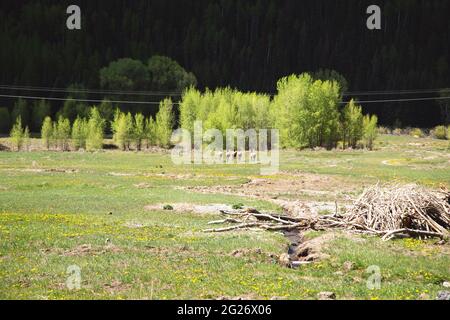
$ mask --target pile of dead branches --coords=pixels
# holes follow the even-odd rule
[[[382,236],[385,241],[397,237],[413,236],[422,238],[433,237],[448,238],[450,227],[450,194],[447,190],[433,191],[417,185],[402,185],[384,186],[376,185],[365,190],[361,196],[354,203],[352,208],[344,216],[331,216],[321,219],[321,225],[328,228],[333,227],[342,227],[363,233]]]
[[[292,217],[287,215],[263,213],[251,208],[246,208],[248,209],[229,211],[221,210],[220,213],[227,217],[223,219],[209,222],[208,225],[230,224],[230,226],[218,228],[205,229],[204,232],[224,232],[242,229],[248,229],[252,228],[273,231],[288,231],[297,229],[300,230],[314,228],[314,224],[318,222],[314,219]]]
[[[211,221],[209,225],[229,224],[225,227],[208,229],[204,232],[223,232],[241,229],[249,229],[253,228],[274,231],[309,230],[325,230],[335,228],[349,230],[353,232],[380,236],[385,240],[389,240],[395,237],[407,237],[411,236],[423,238],[436,237],[448,239],[450,234],[450,194],[447,190],[433,191],[416,185],[396,186],[382,186],[376,185],[365,190],[349,211],[342,215],[337,213],[312,217],[293,217],[289,215],[283,215],[268,213],[262,213],[254,209],[249,209],[230,211],[220,211],[226,216],[223,220]]]

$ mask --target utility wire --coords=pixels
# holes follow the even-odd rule
[[[76,93],[97,94],[129,95],[150,96],[181,96],[181,92],[163,92],[141,91],[125,91],[103,90],[76,89],[51,88],[47,87],[38,87],[16,86],[12,86],[0,85],[0,90],[16,90],[25,91],[48,92]]]
[[[419,98],[399,99],[374,100],[370,100],[362,101],[356,100],[355,102],[359,104],[381,103],[396,102],[406,102],[421,101],[440,100],[450,100],[450,96],[448,97],[437,97]],[[349,102],[340,102],[340,104],[346,104]]]
[[[34,96],[14,95],[0,95],[0,97],[9,98],[18,98],[32,100],[41,100],[60,101],[64,101],[71,100],[79,102],[96,103],[100,103],[104,102],[104,100],[94,99],[81,99],[69,98],[71,99],[63,98],[48,97],[38,96]],[[131,100],[121,101],[107,100],[108,102],[116,104],[136,104],[159,105],[160,103],[161,102],[149,101],[129,101]],[[174,102],[171,103],[175,104],[179,104],[180,103]]]
[[[403,95],[416,94],[439,93],[443,91],[444,90],[448,90],[450,91],[449,89],[426,89],[422,90],[402,90],[380,91],[370,91],[362,92],[364,91],[356,92],[347,92],[342,95],[344,96],[360,96],[381,95]]]
[[[39,92],[57,92],[68,93],[105,94],[130,95],[153,96],[180,96],[183,94],[178,91],[134,91],[112,90],[86,89],[78,89],[42,87],[28,86],[22,86],[0,85],[0,89],[11,90],[36,91]],[[387,95],[401,95],[435,93],[439,93],[444,90],[450,90],[442,88],[440,89],[429,89],[407,90],[397,90],[375,91],[363,91],[347,92],[343,93],[344,97],[353,96]],[[277,94],[271,93],[272,96]]]
[[[359,104],[379,103],[398,102],[426,101],[435,100],[450,100],[450,96],[448,97],[434,97],[422,98],[400,99],[373,100],[359,101],[355,101]],[[70,99],[65,98],[61,98],[38,96],[12,95],[0,95],[0,97],[9,98],[18,98],[34,100],[45,100],[62,101],[66,101]],[[151,101],[129,101],[131,100],[120,101],[108,100],[109,102],[117,104],[142,104],[159,105],[161,102]],[[70,100],[81,102],[96,103],[100,103],[105,100],[93,99],[79,99],[71,98]],[[339,104],[347,104],[348,102],[343,101]],[[179,105],[181,103],[173,102],[173,104]]]

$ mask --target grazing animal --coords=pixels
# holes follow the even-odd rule
[[[233,155],[233,152],[231,151],[227,151],[226,155],[227,161],[229,161]]]
[[[257,154],[253,149],[250,154],[250,159],[252,163],[256,163],[257,159]]]
[[[237,158],[240,163],[243,159],[243,152],[242,151],[238,151],[237,154]]]

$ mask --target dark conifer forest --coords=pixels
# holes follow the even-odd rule
[[[101,88],[99,70],[120,58],[132,58],[146,62],[153,55],[167,56],[176,61],[186,70],[195,74],[198,89],[230,86],[239,90],[275,94],[277,80],[284,76],[327,69],[336,70],[347,79],[349,92],[358,100],[393,99],[434,97],[438,95],[437,89],[450,87],[450,28],[449,24],[450,0],[400,0],[382,1],[348,0],[344,1],[304,0],[300,1],[276,0],[190,0],[118,0],[98,1],[2,0],[0,7],[0,85],[63,88],[76,84],[92,90]],[[444,120],[437,101],[426,100],[414,102],[361,103],[364,112],[378,115],[381,124],[426,127],[442,124]],[[74,2],[82,9],[82,30],[72,32],[66,28],[66,7]],[[366,25],[366,7],[374,2],[382,8],[382,30],[367,30]],[[0,107],[13,108],[15,100],[2,97]],[[21,95],[24,91],[0,89],[0,95]],[[61,92],[39,92],[32,95],[63,97]],[[363,95],[368,91],[395,91],[395,94]],[[404,96],[398,90],[430,90]],[[60,108],[57,102],[52,102],[52,109]],[[90,98],[104,98],[95,95]]]

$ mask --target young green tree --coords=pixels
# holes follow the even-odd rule
[[[280,141],[283,147],[308,147],[312,148],[318,146],[330,148],[336,145],[338,138],[338,132],[339,114],[337,106],[340,99],[340,89],[338,83],[334,81],[322,81],[320,80],[314,81],[309,74],[303,74],[299,76],[293,75],[282,79],[277,83],[278,94],[275,98],[271,108],[271,116],[274,120],[274,126],[280,130]]]
[[[270,97],[266,95],[259,95],[253,94],[252,103],[253,110],[254,116],[254,125],[256,129],[269,129],[273,127],[273,119],[270,118],[270,108],[271,104]]]
[[[131,150],[131,145],[132,143],[135,139],[135,135],[134,120],[132,115],[131,112],[128,112],[125,117],[126,125],[126,144],[127,150]]]
[[[163,100],[160,104],[158,114],[157,112],[155,122],[156,128],[156,139],[159,146],[166,148],[170,147],[171,142],[170,141],[172,134],[174,124],[174,120],[173,107],[172,100],[170,98]]]
[[[136,146],[137,151],[141,151],[142,146],[142,142],[145,138],[146,137],[145,126],[145,117],[140,113],[139,113],[135,115],[134,120],[134,126],[133,135],[135,140]]]
[[[96,107],[91,107],[90,115],[87,126],[86,149],[89,151],[102,149],[104,136],[105,122],[101,115]]]
[[[68,151],[69,149],[69,142],[71,135],[71,128],[69,119],[64,118],[60,115],[56,124],[56,129],[55,134],[57,142],[58,147],[63,151]]]
[[[17,100],[11,113],[11,117],[12,125],[16,124],[16,120],[19,116],[21,119],[21,124],[25,126],[29,125],[30,115],[30,114],[27,102],[23,99],[21,99],[21,98]]]
[[[378,119],[376,115],[366,115],[363,120],[364,135],[363,136],[365,146],[370,150],[374,149],[373,148],[373,144],[376,138],[378,133],[377,129],[377,125]]]
[[[345,77],[341,74],[334,70],[326,69],[319,69],[319,70],[314,73],[313,72],[313,77],[315,80],[330,81],[334,81],[338,83],[340,88],[340,93],[341,95],[348,90],[348,82]]]
[[[202,120],[206,129],[219,129],[225,134],[226,129],[230,129],[237,128],[245,130],[250,129],[265,129],[272,128],[273,122],[269,115],[271,106],[270,97],[254,93],[244,93],[228,88],[219,88],[212,92],[208,90],[203,94],[193,88],[191,88],[184,92],[180,106],[180,127],[189,131],[193,132],[195,120]]]
[[[358,141],[362,139],[363,135],[363,118],[362,109],[360,106],[356,105],[354,100],[352,99],[345,107],[342,111],[341,132],[341,136],[343,143],[343,148],[349,147],[356,148]]]
[[[86,119],[79,117],[77,117],[73,124],[72,129],[72,140],[75,150],[84,149],[86,149],[86,143],[88,132],[88,124]]]
[[[147,120],[146,118],[145,129],[145,134],[146,146],[148,150],[151,145],[155,145],[156,143],[156,127],[154,119],[150,116]]]
[[[51,118],[47,116],[44,120],[42,125],[41,132],[41,138],[46,149],[49,150],[54,136],[53,129],[53,124]]]
[[[126,150],[130,150],[131,143],[134,138],[134,127],[133,118],[131,113],[124,113],[116,110],[113,123],[112,122],[113,135],[113,139],[116,144],[120,149],[124,151]]]
[[[114,134],[113,139],[118,148],[122,150],[126,150],[128,137],[128,131],[127,126],[126,115],[123,113],[119,111],[118,113],[116,112],[114,119],[113,126],[112,124]]]
[[[221,131],[225,134],[227,129],[237,129],[239,125],[238,122],[238,112],[239,98],[233,98],[234,93],[228,88],[223,89],[218,89],[213,93],[213,97],[212,102],[204,124],[206,129],[217,129]]]
[[[22,121],[20,116],[18,116],[10,132],[10,139],[14,149],[18,150],[19,152],[22,148],[24,139],[24,130],[22,126]]]
[[[113,134],[113,141],[115,141],[115,138],[114,138],[117,131],[119,119],[122,113],[120,109],[118,108],[116,108],[114,112],[112,120],[110,122],[110,127]]]
[[[29,128],[27,125],[23,133],[23,145],[25,146],[25,150],[28,151],[29,151],[30,147],[30,133]]]
[[[201,101],[203,98],[201,94],[198,90],[193,87],[191,87],[183,93],[182,100],[179,107],[180,111],[180,127],[187,130],[192,133],[194,128],[194,123],[198,118],[197,109],[200,105]]]

